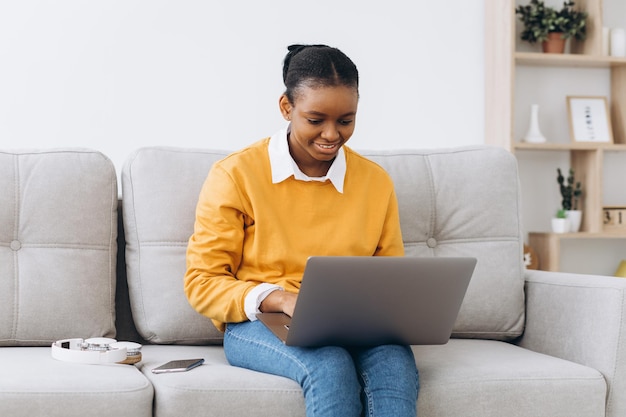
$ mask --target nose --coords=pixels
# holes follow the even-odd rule
[[[339,131],[335,125],[331,123],[328,123],[324,128],[321,134],[322,138],[331,142],[332,142],[336,141],[340,139],[340,135]]]

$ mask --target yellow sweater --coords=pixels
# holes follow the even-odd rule
[[[277,184],[272,183],[268,149],[269,137],[218,161],[212,168],[202,188],[197,206],[194,232],[189,241],[187,252],[187,270],[184,281],[184,289],[190,304],[200,313],[212,319],[217,328],[224,330],[224,323],[245,321],[244,302],[246,296],[253,287],[264,282],[279,285],[287,291],[295,292],[299,290],[306,260],[311,255],[342,256],[400,256],[404,254],[396,197],[391,178],[381,167],[344,146],[347,167],[343,194],[338,192],[330,182],[308,182],[295,180],[293,176]]]

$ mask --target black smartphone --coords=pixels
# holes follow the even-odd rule
[[[181,372],[188,371],[203,364],[205,359],[184,359],[182,360],[176,360],[170,361],[156,368],[152,369],[152,372],[156,374],[160,373]]]

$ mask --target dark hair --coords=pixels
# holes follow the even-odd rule
[[[338,49],[324,45],[290,45],[283,64],[283,80],[286,87],[285,94],[292,105],[300,87],[305,86],[312,87],[343,86],[354,87],[358,91],[359,78],[356,66],[345,54]]]

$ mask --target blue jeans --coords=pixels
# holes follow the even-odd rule
[[[231,365],[286,377],[300,383],[304,393],[307,417],[347,417],[372,416],[415,417],[417,397],[419,388],[418,375],[413,354],[409,346],[388,345],[366,348],[345,348],[333,346],[316,348],[302,348],[286,346],[259,321],[227,324],[224,340],[225,355]]]

